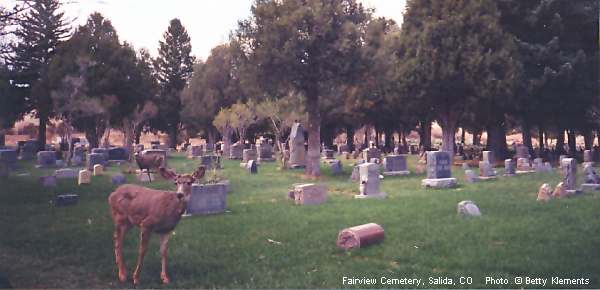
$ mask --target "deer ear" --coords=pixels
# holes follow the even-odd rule
[[[192,177],[196,180],[198,180],[204,177],[205,173],[206,170],[204,166],[200,166],[192,175]]]
[[[161,168],[160,166],[159,171],[162,177],[168,180],[174,180],[177,175],[173,170],[168,168],[162,167]]]

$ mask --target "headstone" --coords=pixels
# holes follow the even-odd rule
[[[545,170],[544,163],[542,158],[535,158],[533,162],[534,170],[538,173],[544,172]]]
[[[336,158],[334,156],[334,150],[328,149],[324,149],[322,152],[322,158],[327,159],[332,159]]]
[[[236,142],[230,146],[230,149],[229,158],[233,160],[238,160],[243,159],[243,144],[239,143],[241,142]]]
[[[125,184],[127,182],[126,177],[122,174],[116,174],[111,177],[111,181],[113,185],[118,185]]]
[[[481,179],[492,179],[496,177],[496,173],[489,161],[480,161],[479,164],[479,171]]]
[[[495,160],[494,158],[493,151],[483,151],[482,154],[482,161],[486,161],[493,165],[495,164]]]
[[[462,163],[462,169],[467,170],[471,169],[468,163],[467,162],[463,162],[465,163]]]
[[[358,165],[354,165],[353,168],[350,179],[351,180],[355,182],[358,182],[360,180],[360,176],[359,167]]]
[[[266,142],[264,142],[257,146],[257,157],[259,162],[272,162],[276,160],[273,157],[273,146]]]
[[[204,155],[199,157],[201,162],[200,162],[207,170],[216,169],[221,169],[221,161],[219,156],[215,155]]]
[[[71,164],[74,166],[82,166],[85,159],[85,147],[83,146],[78,145],[73,148],[73,155],[71,159]]]
[[[227,194],[227,186],[223,183],[219,183],[215,184],[192,184],[191,195],[187,208],[187,214],[192,215],[202,215],[217,214],[225,212],[226,208]]]
[[[164,164],[160,165],[164,167],[168,165],[167,164],[168,154],[166,150],[160,149],[146,149],[141,152],[142,155],[161,155],[163,158],[163,163]]]
[[[209,154],[213,152],[214,152],[215,148],[215,145],[211,143],[207,143],[203,145],[203,150],[205,154]]]
[[[564,188],[564,190],[568,191],[573,190],[574,192],[576,185],[577,163],[574,158],[564,158],[561,163],[562,181]]]
[[[326,202],[328,198],[327,193],[327,189],[325,186],[312,184],[300,184],[294,186],[293,195],[294,201],[296,205],[316,205],[321,204]]]
[[[91,153],[102,154],[104,157],[104,161],[103,166],[105,162],[109,160],[108,148],[93,148],[91,151]]]
[[[93,166],[93,175],[95,176],[99,176],[103,175],[104,171],[104,167],[102,165],[98,164],[97,164]]]
[[[338,237],[336,243],[337,247],[346,250],[364,248],[370,245],[382,242],[385,236],[384,229],[380,225],[373,223],[369,223],[344,229],[339,232]]]
[[[594,163],[593,154],[592,150],[585,150],[583,153],[583,162],[585,163],[589,163],[593,164]]]
[[[78,174],[74,169],[69,168],[65,168],[63,169],[56,169],[54,175],[59,179],[73,179],[77,178]]]
[[[6,165],[11,168],[16,168],[17,158],[17,151],[13,149],[0,149],[0,163],[4,163]]]
[[[381,151],[377,148],[368,148],[363,150],[363,160],[365,160],[365,162],[370,162],[370,160],[374,158],[379,159],[381,158]]]
[[[380,178],[379,165],[372,163],[365,163],[360,165],[359,164],[360,183],[359,188],[360,194],[355,196],[355,198],[386,198],[386,193],[380,191]]]
[[[19,156],[21,160],[33,160],[35,157],[38,150],[38,144],[37,140],[27,140],[29,141],[24,141],[23,145],[20,148],[20,156]]]
[[[539,188],[537,196],[537,201],[543,201],[541,202],[549,201],[552,197],[552,189],[549,184],[545,183]]]
[[[428,151],[426,154],[427,178],[422,180],[422,186],[426,187],[437,188],[447,188],[456,186],[457,184],[456,178],[451,178],[451,173],[452,159],[449,153],[444,151]]]
[[[54,167],[56,166],[56,152],[54,151],[41,151],[37,153],[37,166],[41,168],[45,168]]]
[[[41,182],[43,187],[53,187],[57,186],[57,178],[53,175],[49,176],[44,176],[40,177],[40,182]]]
[[[90,171],[91,170],[93,169],[95,165],[101,165],[105,164],[105,156],[101,153],[92,153],[87,155],[87,167]]]
[[[254,160],[249,160],[246,165],[246,169],[247,169],[249,173],[253,174],[257,174],[258,172],[257,162]]]
[[[339,160],[334,160],[328,163],[330,168],[333,175],[337,175],[342,174],[342,162]]]
[[[384,169],[383,174],[384,176],[399,175],[407,175],[411,173],[407,169],[407,155],[387,155],[383,160],[383,165]]]
[[[11,170],[9,166],[2,162],[0,162],[0,178],[7,178],[10,174]]]
[[[243,163],[247,163],[251,160],[257,161],[257,153],[255,149],[244,149],[243,152]]]
[[[469,217],[469,216],[473,217],[477,217],[481,216],[481,212],[477,206],[474,202],[469,200],[465,200],[458,203],[457,208],[457,212],[459,216]]]
[[[302,168],[306,166],[306,162],[305,160],[306,156],[306,152],[304,144],[304,129],[300,123],[295,123],[292,127],[291,132],[289,138],[290,156],[289,165],[290,168]]]
[[[518,145],[516,149],[516,154],[517,158],[529,158],[530,156],[528,147],[524,145]]]
[[[519,174],[524,173],[528,173],[532,172],[530,162],[528,158],[527,158],[522,157],[517,159],[517,169],[516,173]]]
[[[338,154],[340,154],[340,155],[344,153],[345,152],[349,152],[350,150],[349,151],[349,146],[346,144],[342,144],[338,145]]]
[[[465,181],[468,183],[474,183],[480,180],[479,176],[472,170],[470,169],[466,170],[465,171]]]
[[[193,145],[188,147],[188,156],[189,158],[193,158],[198,157],[202,155],[202,146],[197,145]]]
[[[516,170],[514,161],[512,160],[514,159],[505,159],[505,171],[504,175],[507,176],[512,176],[516,174]]]
[[[114,147],[109,149],[108,150],[108,160],[113,160],[124,161],[129,159],[129,154],[127,149],[122,147]]]
[[[54,206],[60,207],[65,206],[71,206],[77,204],[79,200],[79,195],[75,194],[62,194],[55,197],[53,202]]]
[[[83,169],[85,170],[80,170],[78,176],[78,183],[79,185],[86,184],[90,184],[91,182],[91,178],[92,174],[89,170]]]

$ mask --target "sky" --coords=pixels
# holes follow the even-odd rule
[[[96,11],[101,13],[110,20],[117,31],[121,40],[132,44],[136,49],[147,48],[153,56],[157,54],[158,44],[167,28],[171,19],[179,18],[188,31],[192,42],[192,51],[195,56],[205,60],[212,48],[227,41],[229,37],[230,32],[236,28],[238,21],[249,17],[252,0],[65,0],[64,10],[67,17],[73,20],[76,25],[84,24],[89,14]],[[406,0],[360,0],[366,7],[375,8],[375,15],[393,19],[401,24]],[[8,1],[14,3],[14,0]]]

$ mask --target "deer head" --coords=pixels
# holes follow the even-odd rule
[[[197,169],[191,174],[178,174],[171,169],[160,167],[160,173],[165,179],[173,181],[176,186],[176,193],[178,198],[188,202],[190,198],[192,185],[195,181],[201,179],[205,174],[206,170],[204,166],[201,166]]]

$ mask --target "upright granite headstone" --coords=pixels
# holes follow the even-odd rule
[[[273,146],[268,143],[265,141],[257,146],[257,154],[258,162],[272,162],[276,160],[273,157]]]
[[[78,176],[78,183],[79,185],[86,184],[90,184],[91,182],[91,178],[92,174],[91,171],[84,169],[85,170],[80,170]]]
[[[593,165],[594,164],[593,151],[591,150],[585,150],[583,154],[583,161],[584,163],[588,163]]]
[[[241,142],[236,142],[230,146],[230,149],[229,158],[233,160],[238,160],[243,159],[243,144],[239,143]]]
[[[37,140],[27,140],[29,141],[24,141],[23,145],[20,148],[20,156],[19,156],[21,160],[33,160],[35,157],[38,150],[38,144]]]
[[[243,163],[247,163],[246,164],[251,160],[257,161],[257,154],[256,149],[244,149],[243,152]]]
[[[192,187],[190,199],[187,208],[187,214],[192,215],[202,215],[217,214],[225,212],[226,208],[227,192],[227,188],[226,184],[220,183],[215,184],[193,184]]]
[[[380,191],[380,178],[379,165],[372,163],[364,163],[359,165],[360,183],[359,188],[360,194],[355,196],[355,198],[386,198],[386,193]]]
[[[563,189],[568,192],[570,191],[574,191],[576,187],[577,171],[577,161],[573,158],[564,158],[561,163],[561,166]]]
[[[381,151],[377,148],[372,147],[370,148],[364,149],[362,153],[363,155],[363,160],[366,162],[370,162],[373,158],[380,159],[381,157]]]
[[[103,166],[105,162],[109,160],[108,148],[92,148],[91,153],[100,154],[102,154],[104,157]]]
[[[56,165],[56,152],[54,151],[41,151],[37,153],[37,166],[41,168],[46,168],[55,167]]]
[[[62,169],[56,169],[54,175],[59,179],[73,179],[77,178],[78,174],[74,169],[68,168],[64,168]]]
[[[0,163],[3,163],[7,166],[13,169],[16,168],[17,160],[17,150],[11,149],[0,149]]]
[[[479,163],[480,177],[482,179],[495,179],[496,177],[496,173],[489,161],[480,161]]]
[[[300,123],[295,123],[292,127],[291,132],[289,138],[290,156],[289,165],[290,168],[304,168],[306,165],[305,157],[306,159],[306,152],[304,144],[304,129]]]
[[[296,205],[316,205],[321,204],[326,202],[328,198],[327,193],[327,189],[325,186],[313,184],[299,184],[294,186],[293,193],[293,198]]]
[[[344,153],[345,152],[350,152],[349,147],[347,144],[342,144],[338,145],[338,154],[340,154],[340,155]]]
[[[468,183],[474,183],[480,180],[480,178],[473,170],[469,169],[467,170],[465,170],[465,181]]]
[[[130,159],[129,158],[129,154],[127,149],[123,147],[114,147],[107,150],[108,157],[108,160],[123,161]]]
[[[397,175],[407,175],[411,173],[407,169],[407,155],[402,155],[389,155],[384,158],[383,163],[384,170],[382,174],[386,176]]]
[[[528,158],[523,157],[517,159],[517,174],[525,173],[529,173],[532,172],[530,162]]]
[[[168,156],[167,150],[159,149],[148,149],[141,151],[141,153],[140,154],[144,156],[151,155],[159,155],[163,157],[163,162],[161,166],[165,167],[167,166],[167,162]]]
[[[342,173],[342,162],[339,160],[334,160],[328,163],[328,164],[330,168],[333,175],[338,175]]]
[[[322,152],[322,158],[325,159],[335,159],[334,154],[335,151],[330,149],[324,149]]]
[[[204,155],[200,157],[199,157],[202,166],[203,165],[207,170],[216,169],[221,169],[221,161],[219,156],[215,155]]]
[[[188,157],[191,158],[195,158],[201,156],[202,156],[202,146],[197,145],[193,145],[188,147]]]
[[[516,149],[516,154],[517,158],[530,158],[529,150],[527,146],[523,145],[518,145]]]
[[[512,176],[516,174],[516,170],[514,161],[512,160],[514,159],[505,159],[505,171],[504,175],[507,176]]]
[[[494,154],[493,156],[493,151],[483,151],[482,154],[482,161],[486,161],[490,163],[493,166],[495,163]]]
[[[105,164],[105,157],[103,154],[99,153],[92,153],[87,155],[87,167],[90,171],[91,170],[93,169],[95,165],[101,165]]]
[[[533,168],[537,173],[544,172],[544,163],[542,158],[535,158],[533,161]]]
[[[427,167],[427,178],[422,180],[422,186],[429,188],[447,188],[456,186],[457,182],[456,178],[451,178],[451,173],[452,159],[449,153],[444,151],[429,151],[426,153]]]
[[[85,161],[85,147],[81,145],[76,145],[78,146],[74,146],[73,151],[73,155],[71,160],[71,164],[74,166],[82,166],[84,161]]]
[[[246,165],[246,169],[247,169],[249,173],[253,174],[257,174],[258,172],[257,162],[254,160],[249,160]]]

